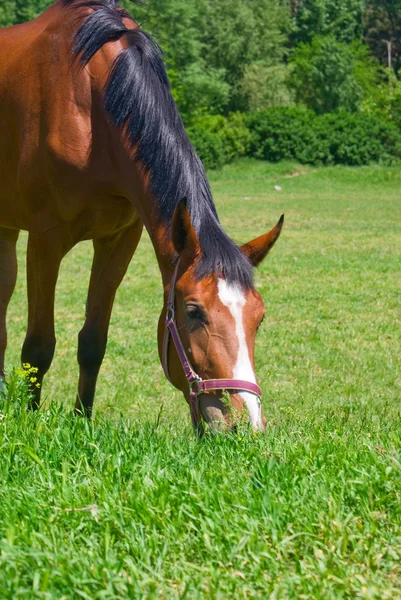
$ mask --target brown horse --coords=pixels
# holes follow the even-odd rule
[[[193,417],[198,409],[207,422],[218,421],[230,423],[231,408],[222,398],[222,389],[228,389],[232,406],[240,411],[247,409],[254,428],[265,427],[254,372],[254,346],[256,333],[264,313],[263,301],[253,286],[252,267],[259,264],[279,236],[284,218],[269,232],[240,248],[224,233],[219,222],[204,169],[188,139],[172,96],[158,46],[118,4],[118,0],[59,0],[33,22],[0,30],[0,97],[0,375],[4,377],[4,357],[6,346],[6,311],[17,277],[16,242],[20,230],[28,230],[27,270],[29,311],[27,332],[22,351],[22,361],[38,368],[39,384],[51,365],[56,342],[54,328],[54,297],[60,262],[73,246],[83,240],[93,239],[94,256],[88,296],[86,320],[78,339],[79,384],[75,410],[91,415],[97,378],[106,347],[109,322],[115,294],[139,242],[144,224],[153,244],[166,296],[158,327],[159,350],[162,358],[164,335],[164,368],[172,383],[183,392],[189,404],[195,394],[196,407],[191,406]],[[165,314],[179,331],[179,340],[169,344]],[[172,276],[173,310],[166,310]],[[41,387],[34,390],[33,407],[40,404]],[[196,388],[186,372],[188,368],[195,372]],[[218,379],[222,385],[197,385]]]

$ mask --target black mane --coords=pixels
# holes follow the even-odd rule
[[[80,56],[81,63],[86,64],[105,43],[117,40],[125,35],[131,46],[122,51],[113,62],[104,94],[105,108],[112,122],[120,128],[125,127],[131,143],[137,147],[136,157],[150,174],[151,190],[158,204],[162,219],[170,225],[174,210],[181,199],[186,198],[192,222],[200,241],[202,252],[197,269],[197,276],[201,279],[213,273],[221,274],[230,282],[237,282],[247,289],[252,288],[252,266],[245,255],[223,230],[219,222],[204,168],[187,135],[171,92],[160,48],[153,38],[140,29],[128,30],[123,22],[123,18],[132,18],[127,12],[118,7],[119,0],[85,0],[75,5],[93,8],[94,12],[87,17],[75,33],[74,53]],[[66,6],[75,0],[63,0]]]

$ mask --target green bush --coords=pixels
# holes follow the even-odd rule
[[[219,168],[225,164],[223,144],[219,136],[205,127],[198,123],[187,129],[188,134],[196,150],[206,169],[214,169]]]
[[[188,128],[188,134],[206,168],[218,168],[238,158],[247,154],[250,146],[250,133],[245,123],[245,117],[239,113],[232,113],[227,118],[218,115],[206,116],[196,119],[194,123]]]
[[[252,113],[247,116],[235,113],[226,118],[221,116],[205,116],[194,121],[187,131],[202,161],[207,169],[218,168],[242,156],[249,155],[274,162],[291,159],[308,164],[331,164],[364,165],[372,163],[389,164],[401,158],[401,133],[395,124],[383,116],[363,113],[349,113],[341,111],[319,115],[311,110],[301,107],[275,107]]]
[[[250,152],[253,156],[275,162],[286,159],[297,158],[300,162],[309,163],[324,161],[328,151],[327,144],[322,144],[322,140],[316,135],[315,122],[317,117],[313,111],[297,107],[275,107],[262,111],[251,113],[246,120],[251,133],[251,141]]]
[[[360,165],[366,165],[374,162],[378,163],[389,164],[401,158],[401,135],[399,129],[392,123],[382,118],[360,114],[335,113],[325,115],[319,119],[322,130],[329,133],[328,138],[330,142],[330,161],[337,164]]]
[[[401,157],[401,135],[397,127],[387,120],[376,116],[339,112],[318,116],[313,111],[297,107],[277,107],[250,114],[246,120],[251,133],[250,155],[274,162],[285,159],[295,159],[302,163],[363,165],[375,162],[388,164]]]

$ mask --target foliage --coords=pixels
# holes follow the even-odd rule
[[[361,88],[363,93],[363,99],[365,100],[372,96],[374,96],[379,85],[381,84],[383,76],[383,70],[378,60],[371,55],[367,45],[356,42],[351,46],[354,59],[354,76],[357,83]]]
[[[241,84],[246,66],[257,63],[269,67],[280,64],[286,51],[285,44],[290,24],[288,6],[284,0],[254,0],[251,5],[245,0],[233,0],[228,11],[226,0],[216,0],[212,2],[205,0],[148,0],[145,7],[136,7],[132,11],[148,30],[156,36],[165,51],[168,67],[176,73],[178,80],[173,81],[173,89],[178,101],[178,105],[186,121],[193,116],[194,105],[200,114],[206,106],[208,112],[227,112],[247,108],[248,98]],[[214,82],[211,100],[207,93],[210,82]],[[176,83],[185,93],[186,97],[176,93]],[[215,91],[220,91],[219,102],[215,101]],[[201,96],[201,101],[197,103],[197,97]]]
[[[31,20],[46,9],[52,2],[52,0],[2,0],[2,4],[0,7],[0,27],[9,25],[22,23]]]
[[[245,66],[244,70],[243,77],[240,83],[240,90],[246,102],[247,109],[252,111],[264,109],[273,106],[287,105],[291,104],[292,100],[288,85],[291,69],[287,64],[281,64],[269,66],[257,63]]]
[[[249,148],[250,134],[245,124],[245,120],[244,116],[238,113],[231,113],[227,118],[220,116],[205,116],[196,120],[188,129],[188,133],[205,167],[209,169],[218,168],[227,163],[231,162],[235,159],[246,155]]]
[[[15,2],[11,2],[10,0],[5,2],[0,7],[0,27],[5,27],[15,23]]]
[[[338,41],[346,43],[350,43],[354,40],[361,40],[363,31],[363,19],[366,7],[366,0],[325,0],[292,0],[292,9],[294,25],[293,42],[294,44],[310,42],[314,36],[332,36]]]
[[[401,158],[401,134],[398,128],[382,114],[367,113],[352,114],[343,111],[319,115],[308,109],[295,107],[277,107],[252,113],[246,118],[239,114],[233,114],[226,118],[219,116],[205,116],[196,120],[188,130],[191,140],[207,169],[219,168],[239,157],[249,154],[256,157],[275,162],[287,159],[294,159],[305,164],[334,164],[365,165],[376,162],[389,164]]]
[[[174,72],[173,91],[184,118],[188,123],[194,116],[207,112],[212,114],[229,112],[247,108],[249,95],[241,84],[246,66],[257,63],[265,67],[278,66],[286,52],[285,44],[290,24],[288,7],[285,0],[254,0],[251,4],[245,0],[232,0],[228,11],[226,0],[149,0],[144,7],[138,6],[132,7],[128,1],[124,3],[149,32],[155,35],[165,52],[168,69]]]
[[[320,119],[321,135],[329,140],[330,146],[330,153],[327,158],[326,163],[357,165],[366,165],[373,163],[391,164],[396,160],[401,159],[401,134],[398,128],[384,119],[376,117],[368,117],[362,114],[333,113],[325,115]]]
[[[197,153],[206,169],[218,169],[226,163],[224,155],[224,149],[222,141],[218,134],[205,127],[199,122],[188,129],[188,133]]]
[[[200,35],[198,24],[198,14],[199,8],[195,0],[151,0],[143,6],[134,5],[127,0],[122,4],[134,15],[138,22],[158,40],[164,52],[174,95],[182,115],[188,119],[205,112],[221,113],[229,102],[230,87],[225,80],[225,71],[206,61],[202,55],[203,44]]]
[[[369,95],[363,105],[363,111],[369,114],[376,114],[394,123],[401,131],[401,80],[395,76],[393,69],[385,69],[383,75],[381,85],[377,86],[375,92]]]
[[[401,0],[367,0],[367,9],[365,15],[365,40],[369,45],[374,56],[380,60],[383,66],[388,66],[388,51],[387,42],[391,42],[392,65],[396,73],[401,69]]]
[[[218,114],[223,112],[229,101],[230,87],[224,79],[224,72],[217,69],[210,69],[198,63],[194,63],[180,73],[176,71],[169,71],[168,73],[172,87],[173,94],[183,118],[189,123],[198,116],[208,113],[213,114]]]
[[[327,144],[319,138],[315,129],[316,117],[312,111],[296,107],[277,107],[250,114],[246,121],[251,133],[251,145],[250,152],[253,156],[275,162],[285,159],[295,159],[302,163],[324,162],[329,150]]]
[[[258,64],[266,68],[281,65],[286,54],[286,42],[290,28],[289,8],[286,0],[254,0],[250,2],[242,0],[232,0],[228,6],[226,0],[203,1],[198,2],[199,9],[197,25],[200,32],[202,44],[202,54],[207,64],[224,70],[226,74],[226,80],[231,87],[231,97],[226,111],[247,110],[249,99],[242,84],[245,70],[251,65]]]
[[[284,159],[295,159],[302,163],[310,163],[364,165],[374,162],[390,163],[395,160],[401,158],[401,135],[398,129],[385,119],[364,114],[352,114],[341,112],[319,116],[312,111],[296,107],[277,107],[272,109],[251,114],[248,118],[247,122],[252,134],[251,152],[254,156],[272,161],[278,161]]]
[[[342,109],[352,112],[359,108],[365,95],[371,91],[375,84],[378,76],[378,67],[367,53],[365,47],[356,43],[351,46],[337,41],[332,37],[317,37],[309,44],[300,44],[294,52],[291,60],[293,69],[290,84],[294,91],[296,101],[320,113]]]

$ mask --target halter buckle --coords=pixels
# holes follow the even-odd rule
[[[175,319],[175,311],[174,307],[168,307],[166,312],[166,316],[165,321],[166,323],[170,321],[174,321]]]
[[[195,378],[191,381],[187,382],[189,383],[190,392],[193,393],[194,393],[198,396],[200,392],[199,389],[199,384],[202,380],[202,378],[197,375],[196,374],[196,378]]]

